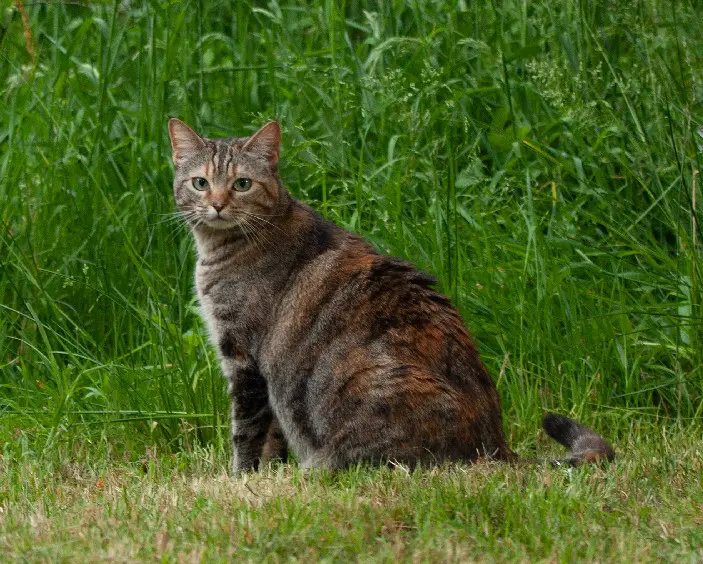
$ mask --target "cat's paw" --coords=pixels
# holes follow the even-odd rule
[[[242,458],[235,456],[232,461],[231,468],[231,475],[234,477],[238,477],[248,472],[255,471],[258,469],[258,459]]]

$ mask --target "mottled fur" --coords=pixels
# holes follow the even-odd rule
[[[284,457],[289,446],[304,466],[336,468],[360,462],[436,463],[446,460],[517,459],[505,441],[498,393],[457,310],[434,288],[435,280],[404,261],[380,254],[359,237],[321,218],[308,206],[294,199],[282,185],[277,171],[280,131],[278,123],[270,122],[250,138],[204,139],[174,118],[169,123],[175,168],[174,193],[177,205],[193,232],[198,250],[196,284],[202,310],[228,380],[232,406],[233,471],[256,468],[261,458]],[[564,417],[551,416],[546,427],[551,436],[574,449],[568,462],[612,457],[610,446],[591,430]],[[236,182],[248,185],[248,189],[238,190]],[[207,180],[206,190],[195,188]]]

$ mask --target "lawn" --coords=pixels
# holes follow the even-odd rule
[[[639,428],[630,441],[620,444],[621,459],[609,467],[568,468],[543,465],[520,467],[490,463],[441,467],[412,472],[405,469],[354,468],[335,474],[320,472],[305,473],[296,466],[277,466],[239,478],[228,477],[226,460],[212,448],[166,453],[150,448],[138,464],[125,462],[125,456],[116,456],[110,440],[83,446],[50,461],[3,458],[0,471],[9,478],[0,488],[3,504],[0,516],[0,549],[9,560],[52,561],[76,558],[89,560],[238,561],[327,560],[500,561],[700,561],[703,556],[703,440],[678,431],[642,440]]]
[[[0,15],[0,551],[17,560],[247,559],[590,560],[701,560],[703,425],[703,240],[701,211],[703,156],[703,11],[695,0],[441,2],[414,0],[342,2],[116,1],[108,2],[8,2]],[[355,468],[338,474],[304,473],[294,463],[238,478],[228,478],[228,408],[225,388],[192,294],[194,255],[189,235],[172,211],[170,150],[166,122],[175,115],[209,136],[247,135],[272,118],[283,124],[282,177],[292,192],[335,223],[360,233],[382,251],[405,258],[432,273],[466,319],[502,397],[506,434],[516,450],[531,457],[559,453],[538,429],[543,409],[569,414],[596,428],[614,444],[619,458],[610,466],[571,469],[547,466],[460,465],[408,473],[406,469]]]

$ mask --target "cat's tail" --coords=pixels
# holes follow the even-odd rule
[[[548,435],[561,444],[567,447],[570,452],[566,458],[551,462],[555,464],[564,464],[577,465],[587,462],[595,462],[603,460],[613,461],[616,455],[610,444],[591,428],[567,417],[551,413],[546,413],[543,419],[543,426]]]

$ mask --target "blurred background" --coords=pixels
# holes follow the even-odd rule
[[[703,415],[703,239],[701,231],[703,116],[703,6],[695,0],[628,0],[604,4],[595,0],[462,2],[411,0],[340,2],[121,1],[7,2],[0,12],[0,435],[4,450],[26,455],[96,443],[127,459],[149,447],[177,451],[200,443],[228,449],[228,401],[215,357],[209,348],[193,295],[194,254],[189,234],[173,215],[167,117],[178,116],[207,137],[248,135],[271,118],[283,125],[282,176],[289,189],[327,218],[366,237],[381,251],[400,256],[434,274],[463,315],[500,390],[509,441],[523,452],[533,449],[543,408],[570,414],[598,427],[613,441],[669,425],[686,426]]]

